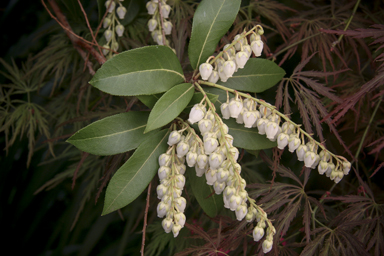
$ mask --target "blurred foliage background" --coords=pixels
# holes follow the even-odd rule
[[[317,139],[325,140],[329,150],[353,160],[353,171],[336,186],[327,178],[302,169],[302,164],[285,151],[277,161],[273,149],[262,152],[245,152],[241,162],[250,193],[267,207],[269,213],[285,231],[272,254],[297,255],[314,255],[323,253],[322,244],[331,248],[328,255],[382,255],[384,251],[383,188],[384,110],[382,100],[384,89],[383,64],[384,27],[373,24],[383,24],[383,1],[361,1],[354,14],[355,1],[297,1],[245,0],[231,31],[221,42],[220,48],[245,28],[261,23],[265,28],[266,58],[273,59],[288,73],[282,83],[258,96],[292,114],[292,119],[314,132]],[[51,17],[40,1],[13,0],[0,2],[1,45],[0,50],[0,145],[2,149],[0,157],[0,215],[1,227],[5,234],[2,243],[11,247],[14,253],[27,253],[31,255],[139,255],[146,196],[146,192],[119,212],[101,216],[105,187],[113,173],[129,157],[129,153],[105,157],[91,155],[81,152],[64,141],[76,131],[98,119],[130,109],[137,110],[145,108],[137,99],[130,97],[112,97],[92,88],[88,82],[92,77],[83,59],[61,27]],[[193,252],[185,249],[206,245],[198,230],[203,230],[211,235],[247,229],[225,210],[213,221],[204,214],[193,197],[191,187],[186,188],[189,199],[187,218],[190,228],[184,228],[177,239],[163,232],[156,211],[157,200],[153,188],[151,194],[146,242],[146,255],[173,255],[177,252],[188,256]],[[125,36],[121,38],[119,51],[154,44],[146,26],[149,16],[146,12],[144,0],[125,0],[128,9]],[[194,9],[199,1],[169,1],[174,8],[170,18],[175,27],[171,40],[186,73],[192,71],[188,63],[186,48],[189,38]],[[308,232],[303,230],[306,216],[312,216],[306,209],[307,201],[303,199],[290,219],[284,219],[286,207],[292,207],[295,198],[284,197],[286,188],[275,186],[297,184],[297,179],[302,181],[305,197],[310,195],[320,206],[318,219],[333,231],[332,236],[325,232],[326,228],[316,224]],[[86,39],[92,40],[85,19],[77,0],[55,0],[76,34]],[[313,80],[320,80],[337,98],[331,100],[323,90],[311,95],[317,85],[295,82],[295,67],[306,61],[305,71],[317,71],[310,74]],[[255,255],[259,245],[243,232],[241,243],[236,241],[226,250],[229,255]],[[102,1],[81,0],[92,28],[95,30],[105,10]],[[343,30],[351,17],[349,32],[341,38],[336,30]],[[286,204],[275,209],[272,204],[287,198]],[[95,70],[101,65],[92,58],[88,57]],[[269,182],[273,177],[271,168],[278,173],[273,185]],[[98,39],[101,46],[104,40],[100,31]],[[333,199],[321,200],[325,195],[332,195]]]

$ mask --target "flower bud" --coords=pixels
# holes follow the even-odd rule
[[[198,126],[201,133],[202,134],[204,134],[210,131],[213,127],[213,122],[211,120],[207,119],[203,119],[198,122]]]
[[[204,142],[204,149],[206,154],[208,155],[215,151],[216,150],[218,146],[218,142],[217,139],[210,137],[212,138],[207,138]]]
[[[243,107],[243,103],[242,103],[241,99],[232,98],[229,104],[229,111],[232,118],[237,118],[241,111]]]
[[[111,19],[107,17],[103,20],[103,28],[107,28],[111,23]]]
[[[214,183],[217,179],[216,174],[217,170],[208,169],[208,170],[209,171],[205,172],[206,182],[208,185],[213,185]]]
[[[173,225],[173,223],[172,219],[171,219],[167,217],[168,218],[163,219],[162,224],[162,226],[166,233],[170,233],[172,229]]]
[[[306,145],[302,144],[297,148],[296,153],[299,161],[304,161],[304,157],[306,153],[308,150]]]
[[[324,161],[320,161],[319,165],[318,166],[318,171],[320,175],[322,175],[327,171],[329,167],[328,162]]]
[[[167,204],[162,201],[160,201],[157,207],[157,214],[159,218],[163,218],[166,214],[168,212],[169,208],[168,204]]]
[[[246,204],[243,204],[237,207],[235,212],[237,220],[239,221],[243,220],[247,213],[247,209]]]
[[[216,174],[217,178],[217,181],[221,183],[225,182],[228,178],[229,174],[229,171],[228,170],[223,168],[219,168]]]
[[[291,134],[289,140],[289,145],[288,143],[289,149],[289,150],[292,154],[301,144],[301,140],[294,134]]]
[[[230,117],[229,105],[227,103],[223,103],[222,105],[221,103],[220,109],[223,117],[221,118],[225,119],[229,119]]]
[[[305,154],[304,159],[304,163],[306,167],[311,168],[314,163],[315,163],[316,159],[316,155],[315,153],[311,151],[307,151]]]
[[[258,226],[256,226],[253,231],[253,235],[254,241],[258,242],[264,235],[264,229]]]
[[[186,218],[184,214],[180,212],[177,212],[176,214],[175,212],[174,219],[178,225],[181,225],[179,226],[184,227],[186,220]]]
[[[231,60],[226,60],[228,61],[224,62],[223,69],[225,74],[228,78],[232,77],[236,69],[236,67],[237,67],[235,62]]]
[[[149,1],[148,3],[147,1],[146,7],[149,15],[153,15],[156,10],[158,6],[159,5],[153,2]]]
[[[163,27],[165,35],[170,35],[172,30],[173,25],[172,24],[170,21],[165,21],[163,25]]]
[[[226,183],[224,182],[220,182],[217,180],[216,180],[213,185],[213,187],[215,191],[215,193],[219,195],[220,194],[222,193],[226,186]]]
[[[165,4],[166,5],[162,5],[161,8],[161,13],[164,19],[165,17],[166,19],[170,16],[169,15],[171,8],[169,5]]]
[[[197,156],[198,156],[196,152],[193,152],[189,151],[186,156],[187,165],[190,167],[191,167],[195,166],[197,158]]]
[[[105,7],[108,8],[108,12],[111,13],[113,12],[115,8],[115,4],[114,0],[109,0],[105,2]]]
[[[230,209],[230,210],[234,211],[236,210],[239,205],[240,207],[241,201],[242,203],[242,198],[238,195],[234,194],[236,195],[232,195],[229,201]]]
[[[124,19],[125,16],[127,11],[125,7],[123,6],[119,6],[121,7],[118,7],[116,11],[120,19]]]
[[[166,178],[168,178],[171,172],[171,168],[170,168],[166,166],[160,166],[160,168],[158,170],[158,174],[160,181]]]
[[[277,147],[282,150],[288,145],[289,135],[283,132],[278,135],[277,142],[278,146]]]
[[[342,165],[343,165],[343,171],[344,175],[348,175],[351,168],[351,163],[347,161],[344,161]]]
[[[112,37],[112,32],[113,34],[112,30],[108,29],[104,32],[104,35],[106,39],[107,43],[108,42],[110,41]]]
[[[220,153],[212,152],[214,153],[210,154],[209,158],[208,161],[209,159],[209,164],[211,169],[214,170],[218,169],[223,161],[223,158]]]
[[[237,67],[241,69],[244,68],[244,67],[247,62],[249,58],[247,53],[243,51],[241,51],[237,53],[235,57],[235,62],[236,60]]]
[[[119,37],[121,37],[123,34],[125,29],[123,25],[120,24],[116,26],[116,32]]]
[[[269,240],[264,240],[263,244],[262,242],[262,247],[264,254],[269,253],[267,252],[271,251],[273,243],[272,239],[271,241]]]
[[[189,144],[188,144],[184,141],[180,141],[177,145],[176,149],[177,155],[177,157],[181,158],[182,157],[186,155],[188,153],[189,149]]]
[[[195,104],[191,110],[188,121],[192,124],[193,124],[200,121],[202,119],[203,119],[206,112],[205,106],[201,104]]]
[[[208,79],[212,73],[213,69],[212,65],[208,63],[202,63],[199,67],[199,71],[201,76],[203,80],[208,80]]]
[[[268,122],[269,122],[268,119],[264,118],[260,118],[257,120],[257,124],[258,132],[261,136],[262,135],[266,134],[266,130],[265,129]]]
[[[250,45],[244,45],[243,47],[243,51],[247,54],[248,58],[250,58],[252,54],[252,50]]]
[[[168,187],[163,184],[159,184],[156,189],[157,193],[157,197],[158,199],[162,199],[163,196],[167,193],[168,189]]]
[[[252,41],[251,46],[252,50],[256,57],[262,56],[261,55],[261,54],[263,50],[263,42],[261,40],[260,35],[256,35],[255,41]]]
[[[185,177],[181,174],[177,174],[175,177],[175,182],[176,180],[175,185],[176,187],[181,190],[184,188],[185,182]]]
[[[182,197],[178,197],[180,198],[176,198],[175,201],[175,206],[180,212],[184,212],[186,205],[186,199]]]
[[[232,45],[230,48],[230,44],[226,44],[223,48],[224,52],[228,53],[227,54],[223,54],[225,60],[229,60],[231,58],[235,56],[236,51],[234,47]]]
[[[167,144],[170,146],[177,144],[180,140],[181,138],[181,134],[177,131],[172,131],[169,136]]]
[[[157,26],[157,22],[156,19],[150,19],[147,24],[148,26],[149,31],[152,32],[154,31]]]
[[[208,81],[215,84],[219,79],[219,75],[217,71],[215,70],[214,69],[208,79]]]
[[[225,72],[224,73],[224,68],[222,65],[220,68],[219,66],[219,70],[218,72],[220,79],[222,82],[226,82],[227,81],[229,77],[228,78]]]

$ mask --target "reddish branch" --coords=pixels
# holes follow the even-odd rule
[[[51,7],[56,16],[54,16],[48,8],[44,1],[45,0],[40,0],[48,12],[51,17],[57,21],[60,26],[64,29],[67,35],[76,49],[86,62],[90,73],[94,74],[95,72],[92,67],[92,63],[87,60],[87,52],[93,56],[97,60],[99,64],[103,64],[107,59],[95,49],[94,49],[92,45],[97,45],[97,44],[90,42],[79,36],[74,33],[65,16],[62,12],[57,4],[54,0],[48,0]]]

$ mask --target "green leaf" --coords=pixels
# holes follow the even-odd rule
[[[145,132],[147,132],[165,125],[167,124],[176,118],[188,104],[192,97],[194,93],[194,86],[189,83],[184,83],[174,87],[165,93],[156,103],[149,116],[148,121]]]
[[[165,152],[168,148],[167,141],[169,134],[169,130],[162,130],[149,137],[142,143],[128,160],[128,161],[119,168],[110,181],[107,188],[102,216],[104,215],[121,208],[129,204],[140,195],[157,173],[158,165],[158,158],[160,154]]]
[[[220,81],[218,84],[224,85],[227,87],[238,90],[258,93],[267,90],[273,86],[282,79],[285,74],[284,70],[273,62],[265,59],[257,58],[250,58],[244,68],[239,70],[230,78],[224,83]]]
[[[189,57],[192,68],[196,69],[201,63],[206,61],[209,56],[213,54],[219,41],[233,24],[240,7],[241,0],[202,0],[196,10],[193,20],[191,38],[188,50]]]
[[[104,118],[89,125],[83,128],[70,137],[67,141],[75,146],[79,149],[86,152],[97,155],[112,155],[122,153],[137,148],[143,140],[147,138],[151,134],[142,134],[144,132],[149,114],[148,112],[130,111],[132,112],[123,113]]]
[[[231,118],[227,120],[223,119],[224,123],[228,126],[229,130],[229,134],[230,134],[234,137],[233,143],[235,147],[251,150],[258,150],[271,148],[277,146],[277,143],[271,141],[267,139],[265,135],[260,135],[257,128],[245,128],[244,125],[236,123],[235,118]]]
[[[164,93],[158,93],[160,94],[146,95],[141,95],[137,96],[137,97],[143,104],[152,109],[156,103],[160,98],[163,94]]]
[[[102,91],[113,95],[130,96],[155,94],[167,91],[175,85],[184,82],[184,77],[182,69],[177,57],[169,47],[161,46],[148,46],[123,52],[115,56],[103,64],[98,70],[90,82],[95,87]]]
[[[197,177],[194,168],[187,167],[186,176],[187,174],[187,179],[190,184],[193,193],[199,204],[205,213],[210,217],[214,217],[223,209],[224,205],[222,195],[215,194],[213,187],[207,184],[206,185],[206,180],[205,176],[201,177]]]

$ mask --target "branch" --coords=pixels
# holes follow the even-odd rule
[[[97,60],[99,64],[103,64],[107,59],[91,46],[94,45],[98,45],[94,43],[90,42],[79,36],[74,33],[65,16],[62,12],[57,4],[54,0],[48,0],[49,3],[53,11],[56,15],[56,17],[52,14],[43,0],[40,0],[48,12],[51,17],[57,21],[60,26],[64,29],[67,35],[78,52],[83,57],[84,61],[88,61],[85,52],[80,50],[83,49],[87,51]],[[91,74],[94,73],[92,66],[87,64]]]

